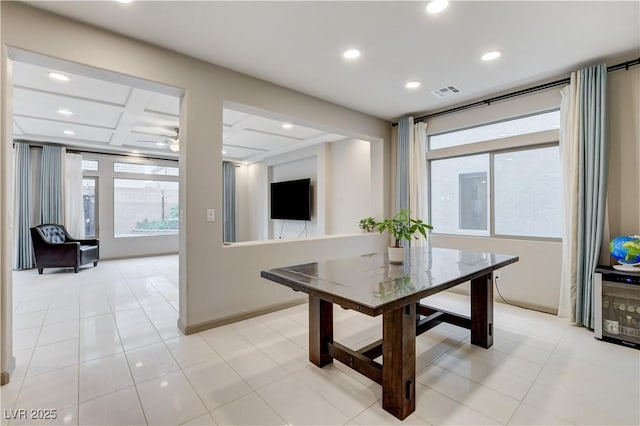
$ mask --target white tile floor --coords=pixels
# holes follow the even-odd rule
[[[381,408],[381,387],[337,362],[320,370],[307,361],[307,309],[304,305],[189,336],[182,336],[176,328],[178,300],[176,256],[101,262],[97,268],[87,267],[77,274],[49,269],[40,277],[34,270],[14,273],[14,346],[17,368],[10,384],[0,388],[3,424],[30,423],[23,419],[6,419],[18,409],[57,409],[57,418],[48,423],[95,425],[102,424],[279,425],[401,424]],[[496,303],[495,310],[495,345],[487,351],[469,344],[468,331],[444,324],[420,336],[417,342],[417,408],[404,424],[640,424],[640,351],[597,341],[588,330],[576,328],[553,316]],[[335,312],[335,339],[356,348],[380,336],[380,320],[337,308]],[[460,312],[468,311],[466,297],[443,293],[430,302]]]

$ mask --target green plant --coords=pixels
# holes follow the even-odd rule
[[[427,229],[434,229],[431,225],[425,223],[420,219],[411,218],[409,209],[400,209],[393,218],[385,219],[381,222],[376,224],[377,229],[381,233],[387,229],[395,240],[394,247],[400,247],[401,240],[405,240],[409,241],[413,238],[417,239],[418,237],[417,233],[421,234],[422,236],[427,237]]]
[[[173,218],[166,221],[160,220],[150,220],[146,218],[142,221],[136,222],[135,229],[150,230],[157,230],[174,229],[178,229],[179,224],[177,218]]]
[[[373,232],[377,224],[376,223],[375,219],[372,217],[366,217],[362,219],[361,219],[359,223],[359,228],[365,231],[366,232]]]

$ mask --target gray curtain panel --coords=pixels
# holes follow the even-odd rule
[[[65,150],[62,147],[45,145],[42,150],[41,173],[40,186],[41,190],[40,197],[40,223],[63,224],[64,220],[63,177],[63,163]]]
[[[606,135],[606,108],[607,70],[606,63],[596,66],[583,69],[578,72],[579,124],[579,169],[578,210],[577,273],[576,323],[590,328],[594,326],[593,297],[593,273],[598,261],[604,224],[607,187],[608,165],[608,141]]]
[[[224,162],[223,165],[223,242],[236,242],[236,166],[228,162]]]
[[[15,185],[15,232],[14,269],[18,270],[29,269],[33,268],[33,252],[32,243],[30,235],[31,197],[32,186],[31,173],[31,152],[28,143],[15,143],[16,152]]]

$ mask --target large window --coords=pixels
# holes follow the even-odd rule
[[[429,145],[431,150],[464,145],[514,136],[534,133],[547,130],[558,129],[560,120],[560,114],[559,110],[552,111],[482,125],[453,131],[431,136],[429,139]]]
[[[559,151],[559,146],[548,147],[495,154],[494,159],[495,207],[495,234],[504,235],[545,237],[561,237],[562,230],[561,217],[561,208],[562,202]]]
[[[129,237],[177,234],[179,213],[178,204],[178,182],[156,180],[124,179],[114,178],[114,237]]]
[[[179,176],[179,171],[178,167],[171,167],[158,165],[154,165],[133,163],[114,162],[114,173],[130,173],[150,175]]]
[[[431,161],[431,221],[435,228],[435,232],[442,233],[488,235],[489,199],[489,154],[476,155]]]
[[[447,157],[447,150],[431,150],[429,154],[430,176],[430,219],[435,233],[464,235],[536,237],[543,238],[561,238],[562,207],[559,150],[557,141],[542,140],[535,145],[513,148],[503,141],[497,145],[496,151],[465,155],[465,145],[470,145],[482,140],[493,140],[502,138],[501,130],[512,129],[511,135],[524,134],[546,131],[556,126],[558,114],[554,111],[446,133],[447,141],[439,135],[430,136],[430,146],[444,148],[459,147],[455,157]]]

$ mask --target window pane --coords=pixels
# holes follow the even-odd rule
[[[85,171],[98,171],[98,161],[96,160],[82,160],[82,170]]]
[[[556,237],[561,238],[562,226],[562,208],[559,146],[506,153],[494,155],[495,197],[495,233],[501,235],[531,236],[538,237]]]
[[[559,128],[560,114],[559,110],[543,113],[484,125],[475,127],[432,136],[429,139],[429,145],[431,150],[451,147],[514,136],[532,133]]]
[[[172,167],[153,165],[140,164],[126,163],[120,163],[116,162],[114,165],[114,172],[125,173],[132,173],[154,175],[179,176],[179,171],[178,167]]]
[[[114,179],[114,237],[129,237],[176,234],[178,233],[178,182],[126,179]]]
[[[489,154],[483,154],[431,161],[431,223],[434,227],[434,232],[438,233],[476,235],[488,235],[489,195]]]
[[[97,208],[96,185],[96,178],[85,178],[83,181],[83,190],[82,188],[85,228],[85,237],[90,238],[97,236],[96,230],[97,228]]]

